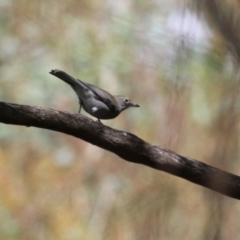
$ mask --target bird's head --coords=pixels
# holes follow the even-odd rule
[[[123,96],[115,96],[118,102],[118,103],[120,110],[121,111],[122,111],[130,107],[140,107],[139,105],[133,102],[130,98]]]

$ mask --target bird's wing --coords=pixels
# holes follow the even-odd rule
[[[95,99],[101,101],[106,104],[111,111],[117,111],[118,104],[114,98],[114,97],[109,94],[109,93],[104,90],[93,85],[88,83],[86,83],[78,79],[77,80],[79,81],[87,87],[93,92],[95,93]]]
[[[77,94],[80,100],[80,104],[84,105],[83,104],[82,98],[81,100],[78,91],[78,87],[83,88],[84,86],[89,89],[94,93],[94,98],[106,104],[110,111],[118,111],[118,103],[113,96],[112,96],[107,92],[91,84],[87,83],[84,82],[78,79],[76,79],[65,72],[61,70],[55,69],[49,72],[51,74],[59,78],[70,85],[75,91]]]

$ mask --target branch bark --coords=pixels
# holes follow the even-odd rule
[[[22,126],[42,128],[64,133],[76,137],[114,153],[126,161],[145,165],[155,169],[163,171],[182,178],[230,197],[240,199],[240,177],[187,157],[182,156],[169,150],[150,144],[130,133],[116,130],[94,121],[80,114],[73,114],[55,110],[29,106],[0,102],[0,122],[7,124],[22,125]]]

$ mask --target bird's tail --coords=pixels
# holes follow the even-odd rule
[[[65,72],[61,70],[55,69],[53,71],[52,69],[49,73],[57,77],[67,83],[71,86],[73,87],[77,85],[79,85],[79,84],[78,80],[69,75]]]

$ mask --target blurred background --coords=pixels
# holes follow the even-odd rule
[[[140,104],[141,108],[127,110],[114,120],[102,121],[106,125],[135,134],[147,141],[238,175],[240,175],[239,140],[239,95],[240,87],[238,70],[240,61],[240,4],[234,0],[190,1],[136,0],[67,0],[38,1],[34,0],[0,0],[0,101],[50,108],[74,113],[78,111],[78,100],[72,89],[66,84],[48,73],[51,69],[58,68],[74,76],[103,88],[114,94],[121,94],[129,96],[136,102]],[[194,239],[240,239],[240,227],[239,222],[240,206],[238,201],[221,195],[171,175],[139,165],[126,162],[113,154],[83,141],[63,134],[40,129],[0,124],[0,239],[34,239],[38,240],[47,239],[73,240],[77,239],[98,240],[113,239],[117,240]]]

